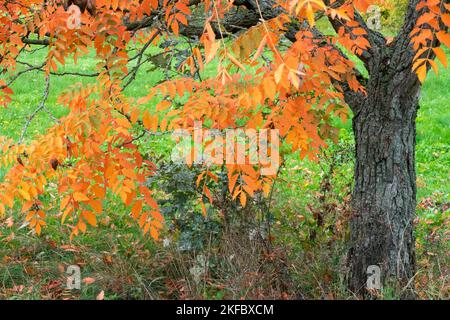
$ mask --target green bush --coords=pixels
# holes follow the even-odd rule
[[[401,25],[404,19],[405,11],[406,7],[408,3],[408,0],[384,0],[381,6],[382,16],[382,24],[384,28],[391,29],[398,29]]]

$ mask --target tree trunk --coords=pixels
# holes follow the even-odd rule
[[[401,298],[414,298],[415,242],[413,232],[413,221],[415,216],[416,198],[415,149],[416,128],[415,124],[420,90],[420,86],[415,75],[409,69],[399,73],[388,69],[395,59],[386,59],[372,70],[367,89],[367,97],[357,106],[353,122],[356,145],[355,182],[353,197],[353,214],[351,222],[351,246],[348,257],[349,277],[349,288],[355,293],[365,296],[371,291],[366,288],[368,277],[368,266],[377,265],[381,272],[380,282],[384,288],[392,288]]]

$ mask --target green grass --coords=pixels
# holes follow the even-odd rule
[[[34,71],[22,75],[12,86],[14,93],[12,103],[5,109],[0,112],[0,134],[16,139],[20,137],[23,128],[28,118],[38,106],[42,98],[45,85],[44,73],[38,71]],[[95,82],[95,78],[81,78],[74,76],[68,76],[64,77],[52,76],[50,83],[50,92],[46,107],[54,116],[58,118],[66,114],[68,110],[57,104],[57,99],[63,90],[76,83],[80,82],[84,84]],[[53,124],[50,116],[45,112],[39,112],[28,128],[28,137],[45,132],[45,130]],[[76,66],[70,61],[62,71],[76,71],[86,73],[91,73],[95,68],[95,61],[91,55],[80,59]],[[39,65],[44,61],[46,53],[44,49],[26,57],[25,61],[34,65]],[[25,69],[28,67],[17,65],[17,72]]]
[[[12,86],[14,93],[12,103],[5,109],[0,111],[0,135],[4,135],[15,139],[19,138],[27,119],[37,107],[42,99],[45,81],[43,72],[37,71],[32,71],[21,76]],[[87,84],[96,82],[96,77],[62,76],[51,75],[50,80],[50,93],[45,107],[57,118],[67,114],[68,110],[56,102],[63,91],[77,83]],[[126,90],[127,95],[131,97],[143,97],[153,85],[163,78],[163,73],[157,69],[147,73],[146,67],[142,67],[138,74],[138,80],[133,82]],[[58,73],[75,71],[76,72],[88,74],[96,72],[96,64],[99,62],[94,58],[93,54],[79,58],[76,65],[70,58],[65,66],[59,66]],[[53,124],[50,116],[45,112],[39,112],[28,128],[27,138],[37,134],[42,133]],[[39,65],[45,60],[46,52],[43,50],[28,55],[22,60],[34,65]],[[19,64],[16,71],[18,72],[28,68]],[[154,53],[159,50],[154,48],[149,48],[148,52]],[[129,66],[134,67],[133,62]]]
[[[417,158],[419,190],[418,189],[419,198],[429,196],[436,191],[448,193],[450,188],[448,181],[449,177],[450,157],[450,109],[448,108],[450,80],[450,71],[441,67],[439,77],[431,72],[422,90],[420,108],[417,120]],[[44,76],[42,72],[34,71],[24,74],[12,87],[14,93],[13,100],[7,109],[0,110],[0,135],[10,137],[16,140],[20,137],[28,118],[40,103],[44,86]],[[52,75],[50,85],[50,94],[45,107],[57,118],[66,114],[68,110],[57,103],[58,96],[68,87],[79,82],[85,84],[94,82],[96,78],[69,76],[61,77]],[[158,71],[147,72],[143,67],[138,74],[138,80],[134,81],[126,90],[126,94],[132,97],[143,97],[151,87],[163,77],[162,72]],[[38,133],[42,133],[53,124],[51,117],[45,112],[39,112],[31,123],[28,129],[26,138],[29,139]],[[75,71],[89,73],[95,70],[96,60],[91,56],[80,58],[77,65],[70,61],[58,71]],[[37,64],[45,59],[45,53],[42,49],[25,60],[33,64]],[[351,120],[346,123],[338,125],[350,134],[351,129]],[[24,66],[18,66],[18,70],[23,70]]]
[[[449,202],[450,186],[449,180],[450,178],[450,110],[449,106],[450,96],[450,71],[441,67],[439,75],[430,73],[422,89],[420,108],[417,120],[417,172],[419,188],[418,189],[418,198],[428,197],[435,192],[443,193]]]

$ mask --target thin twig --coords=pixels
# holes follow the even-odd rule
[[[41,110],[45,109],[45,104],[48,98],[50,85],[50,76],[46,76],[46,83],[42,99],[39,105],[35,110],[30,116],[25,124],[20,138],[18,142],[18,144],[22,144],[29,126],[30,125],[32,121]]]

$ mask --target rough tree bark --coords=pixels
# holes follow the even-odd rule
[[[351,241],[348,259],[349,274],[348,282],[351,291],[361,294],[366,294],[367,268],[373,264],[381,268],[381,283],[385,286],[394,289],[395,294],[403,298],[414,298],[415,254],[414,223],[416,203],[416,177],[415,166],[416,120],[419,103],[421,84],[412,69],[413,60],[415,53],[411,46],[409,35],[422,13],[415,10],[419,0],[409,0],[404,24],[393,42],[389,45],[373,31],[369,36],[372,46],[367,57],[361,57],[370,75],[366,86],[367,96],[360,97],[349,96],[348,102],[354,113],[353,126],[355,137],[355,183],[352,202],[353,212],[350,228]],[[431,52],[431,60],[435,57]]]
[[[410,68],[398,73],[398,59],[406,59],[405,64],[410,65],[409,57],[393,57],[395,53],[387,51],[383,56],[376,72],[372,72],[367,87],[367,96],[352,108],[356,111],[353,120],[353,127],[355,138],[355,168],[353,200],[353,216],[351,222],[351,247],[348,258],[349,274],[349,287],[353,292],[364,293],[368,277],[367,268],[372,265],[380,266],[382,284],[394,286],[396,291],[403,297],[413,297],[415,265],[413,222],[415,216],[416,198],[415,150],[416,128],[416,119],[420,89],[420,84]],[[397,65],[392,69],[392,63]]]

